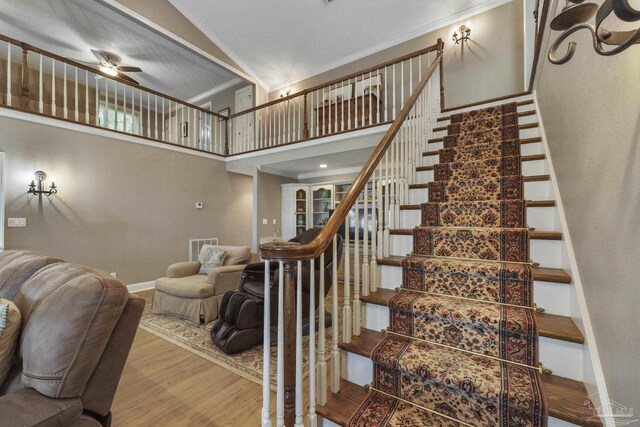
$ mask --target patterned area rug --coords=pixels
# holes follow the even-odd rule
[[[228,355],[217,348],[211,341],[210,332],[213,322],[206,325],[198,325],[189,321],[170,316],[151,313],[151,305],[146,305],[140,324],[142,329],[183,348],[215,364],[256,383],[262,384],[263,372],[263,346],[259,345],[238,354]],[[270,379],[272,391],[276,391],[276,376],[277,346],[271,346],[271,372]],[[303,338],[303,350],[304,354],[303,367],[303,374],[306,379],[309,372],[308,354],[309,350],[309,336]],[[332,335],[331,328],[326,328],[326,348],[330,350]],[[330,355],[327,351],[327,360]]]
[[[422,205],[422,224],[413,230],[414,254],[403,261],[403,285],[389,301],[389,328],[386,336],[371,353],[374,369],[371,393],[351,419],[349,427],[396,426],[546,426],[546,406],[541,393],[538,366],[538,331],[533,303],[533,280],[529,256],[530,238],[526,223],[526,206],[523,193],[516,103],[453,115],[440,155],[440,163],[434,167],[434,181],[428,184],[429,200]]]

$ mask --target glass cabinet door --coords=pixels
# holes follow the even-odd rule
[[[330,214],[333,209],[333,186],[329,185],[330,186],[312,187],[312,210],[313,226],[321,228],[325,225],[329,218]]]
[[[307,228],[307,191],[303,189],[297,189],[295,193],[295,204],[296,226],[296,235],[303,233]]]

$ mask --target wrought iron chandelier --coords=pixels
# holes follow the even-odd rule
[[[548,55],[549,61],[554,64],[564,64],[572,58],[576,51],[577,43],[570,41],[567,50],[563,57],[558,57],[557,52],[562,42],[575,32],[584,29],[591,32],[594,50],[599,54],[605,56],[610,56],[620,53],[634,44],[640,43],[640,29],[628,31],[610,31],[602,26],[603,21],[612,13],[621,20],[625,22],[633,22],[640,21],[640,10],[636,10],[629,4],[629,0],[606,0],[599,6],[595,3],[582,0],[566,0],[566,4],[562,11],[550,22],[550,29],[557,31],[563,31],[551,46]],[[587,23],[595,14],[595,27]],[[603,45],[617,46],[607,51]]]

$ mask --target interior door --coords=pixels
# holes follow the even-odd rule
[[[235,145],[242,150],[253,149],[254,133],[254,118],[253,114],[246,114],[238,117],[235,121]],[[253,87],[250,85],[236,91],[235,104],[235,113],[243,111],[251,108],[254,106],[253,97]]]

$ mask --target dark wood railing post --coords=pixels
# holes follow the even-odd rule
[[[284,346],[284,423],[286,427],[294,426],[295,420],[295,408],[296,380],[295,376],[296,350],[296,303],[295,296],[296,286],[295,261],[288,261],[284,263],[284,300],[283,313],[284,317],[283,334],[283,343],[277,343]]]
[[[303,139],[308,139],[309,137],[308,124],[308,119],[307,96],[307,92],[305,92],[304,95],[304,110],[303,114],[304,118]]]
[[[28,56],[28,51],[25,44],[23,45],[22,56],[22,71],[21,94],[21,108],[27,110],[29,109],[30,93],[29,79]]]
[[[444,61],[442,58],[439,64],[440,95],[440,106],[441,110],[445,110],[445,97],[444,80],[444,76],[443,65]],[[444,43],[440,37],[437,42],[437,49],[443,59],[443,55]]]
[[[230,151],[229,144],[229,119],[225,117],[224,121],[225,125],[225,141],[224,156],[228,156]]]

